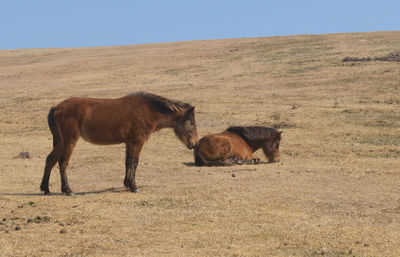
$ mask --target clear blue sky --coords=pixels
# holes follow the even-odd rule
[[[139,44],[145,43],[232,38],[278,36],[283,35],[381,31],[400,30],[400,0],[276,0],[272,1],[250,0],[180,0],[138,0],[107,0],[3,0],[0,6],[0,49],[105,46]]]

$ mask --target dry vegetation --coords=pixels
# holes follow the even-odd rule
[[[400,63],[376,61],[364,62],[342,62],[345,57],[383,56],[400,49],[400,32],[323,35],[205,41],[98,48],[0,50],[0,256],[301,256],[400,256]],[[53,196],[41,196],[39,189],[45,158],[51,149],[51,135],[46,122],[46,115],[51,106],[70,96],[117,97],[139,90],[144,90],[191,103],[196,106],[198,131],[200,135],[219,132],[231,125],[262,125],[279,127],[283,132],[280,163],[226,167],[194,167],[192,153],[179,142],[169,129],[153,134],[142,151],[137,178],[140,194],[133,194],[123,189],[124,163],[124,145],[96,146],[80,140],[74,152],[68,172],[72,190],[77,194],[74,198],[61,195],[58,168],[54,168],[50,181]],[[259,151],[256,156],[266,159]]]

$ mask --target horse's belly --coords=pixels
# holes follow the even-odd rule
[[[84,140],[93,144],[105,145],[112,144],[116,144],[124,142],[124,140],[120,133],[117,133],[111,129],[106,127],[97,128],[93,128],[93,127],[87,124],[83,124],[81,127],[80,131],[80,135]]]

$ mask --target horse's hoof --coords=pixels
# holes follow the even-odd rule
[[[50,192],[49,187],[41,186],[40,189],[43,194],[46,195],[50,194]]]
[[[64,195],[73,197],[76,195],[72,192],[63,192],[63,194],[66,194]]]

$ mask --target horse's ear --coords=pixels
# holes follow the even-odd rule
[[[278,131],[278,135],[281,135],[283,131]]]
[[[186,117],[186,118],[194,115],[194,111],[195,107],[192,107],[188,109],[185,113],[184,117]]]

